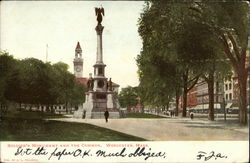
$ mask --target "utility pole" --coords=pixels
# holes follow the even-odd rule
[[[46,62],[48,62],[48,44],[46,44]]]
[[[223,102],[222,100],[222,105],[224,112],[224,119],[226,122],[226,109],[225,102],[224,93],[223,95],[223,100],[222,98]]]
[[[247,97],[248,97],[248,108],[247,108],[248,109],[247,116],[248,116],[248,121],[249,121],[249,111],[250,111],[250,65],[248,66],[248,89],[249,89],[248,96]],[[249,63],[250,64],[250,63]]]
[[[224,94],[225,94],[224,87],[224,83],[225,85],[224,81],[223,79],[223,81],[222,84],[223,82],[222,87],[222,106],[224,113],[224,121],[226,121],[226,104]]]

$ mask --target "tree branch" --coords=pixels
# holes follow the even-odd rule
[[[190,70],[186,69],[187,70],[183,72],[182,75],[183,82],[182,83],[182,87],[184,87],[186,82],[188,82],[188,71]]]
[[[197,75],[188,81],[188,84],[192,82],[201,76],[201,74],[200,74],[198,75]]]
[[[238,47],[234,38],[231,34],[232,33],[227,32],[228,37],[232,43],[235,54],[238,61],[240,61],[240,57],[241,57]]]
[[[206,82],[208,79],[209,78],[205,75],[203,75],[202,77]]]
[[[245,66],[246,58],[246,48],[242,48],[241,55],[241,64],[244,64]]]
[[[187,87],[187,91],[190,91],[196,84],[199,78],[198,76],[193,83],[188,89]]]
[[[224,34],[222,34],[220,38],[220,40],[222,43],[224,47],[224,51],[226,55],[230,60],[231,61],[233,66],[236,68],[237,68],[237,62],[235,58],[233,56],[229,49],[230,49],[228,45],[227,41]]]

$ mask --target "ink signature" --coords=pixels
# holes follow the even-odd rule
[[[213,158],[216,160],[219,159],[223,159],[223,158],[225,159],[229,157],[221,153],[216,153],[213,151],[212,151],[208,153],[203,151],[199,151],[196,159],[199,160],[203,160],[204,158],[204,161],[207,161]]]

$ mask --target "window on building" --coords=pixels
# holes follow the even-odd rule
[[[233,89],[232,88],[232,84],[230,82],[229,84],[229,90]]]
[[[215,102],[219,102],[219,96],[217,94],[215,97]]]
[[[226,94],[226,100],[228,100],[228,94]]]
[[[219,82],[216,82],[216,92],[219,92]]]
[[[225,90],[228,90],[228,85],[226,84],[225,86]]]
[[[232,100],[232,93],[230,93],[229,96],[229,100]]]

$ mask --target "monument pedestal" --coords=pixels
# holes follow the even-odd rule
[[[106,110],[106,108],[109,112],[109,118],[120,118],[120,112],[119,108],[120,108],[118,100],[115,93],[113,92],[102,92],[101,95],[106,95],[106,99],[98,99],[100,92],[96,92],[90,91],[86,93],[86,100],[84,104],[79,106],[77,112],[76,110],[73,117],[75,118],[98,119],[104,119],[104,113]]]

